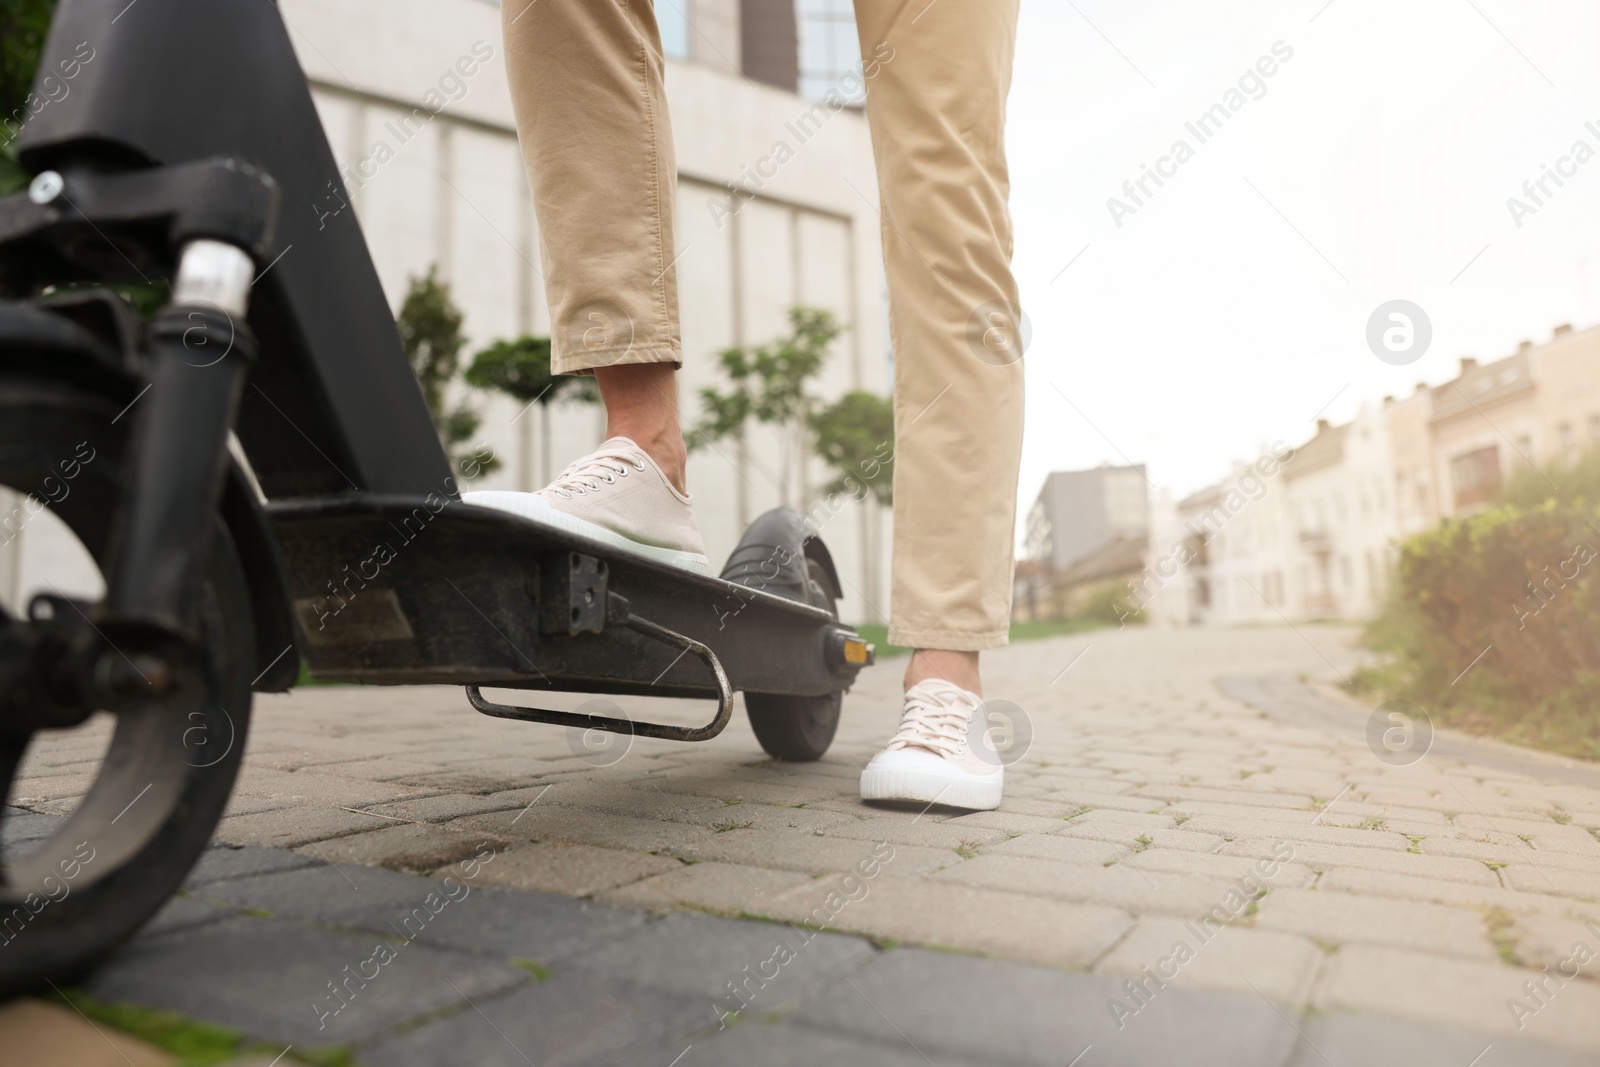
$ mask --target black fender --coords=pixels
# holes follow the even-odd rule
[[[816,561],[828,585],[827,593],[835,600],[842,598],[842,587],[831,554],[821,539],[810,530],[804,517],[795,509],[779,507],[765,512],[751,523],[719,575],[724,580],[801,602],[808,601],[807,560]]]
[[[258,496],[236,459],[227,468],[220,510],[242,562],[255,624],[257,677],[251,688],[263,692],[287,692],[299,678],[300,660],[283,555]]]

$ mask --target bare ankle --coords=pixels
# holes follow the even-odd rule
[[[906,689],[931,678],[937,678],[947,681],[981,697],[982,693],[978,652],[929,649],[917,649],[913,653],[905,674],[904,685]]]
[[[608,420],[608,436],[626,436],[634,440],[656,463],[671,483],[679,492],[687,494],[686,477],[687,450],[680,430],[675,424],[669,433],[657,433],[647,438],[636,431],[631,433],[624,429],[616,428]]]
[[[686,473],[687,455],[678,416],[676,367],[669,363],[646,363],[597,368],[596,377],[607,412],[607,437],[627,436],[648,453],[679,492],[686,492]]]

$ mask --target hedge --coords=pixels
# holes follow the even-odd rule
[[[1464,519],[1450,519],[1402,544],[1389,604],[1367,629],[1368,646],[1393,654],[1387,666],[1362,671],[1357,686],[1415,700],[1437,719],[1573,755],[1600,758],[1600,578],[1600,509],[1583,501],[1561,502],[1551,499],[1530,508],[1507,503]]]

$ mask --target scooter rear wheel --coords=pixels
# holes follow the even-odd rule
[[[119,713],[89,788],[59,823],[6,806],[0,814],[0,998],[72,978],[95,964],[137,931],[177,890],[205,847],[227,803],[241,761],[251,708],[251,673],[255,667],[253,623],[242,566],[228,530],[218,519],[193,629],[204,636],[202,681]],[[0,484],[28,497],[0,516],[1,539],[19,530],[25,539],[44,502],[101,565],[115,518],[128,421],[117,417],[120,405],[102,396],[49,382],[0,381]],[[27,783],[50,783],[66,755],[51,756],[61,739],[75,731],[103,729],[104,711],[72,729],[26,730],[0,720],[0,798],[55,814],[56,801],[13,796],[20,769]],[[28,623],[0,610],[0,631]],[[16,683],[0,692],[0,710],[10,706]],[[39,760],[25,760],[31,745]]]
[[[819,759],[828,749],[836,732],[842,709],[842,691],[836,690],[824,696],[801,696],[776,694],[744,693],[744,699],[750,724],[763,749],[776,759],[794,762],[807,762]],[[837,619],[837,605],[828,590],[828,582],[822,566],[817,559],[807,558],[807,602],[830,611]]]

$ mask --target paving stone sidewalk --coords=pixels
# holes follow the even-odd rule
[[[174,1009],[285,1043],[354,1045],[360,1063],[671,1063],[767,1063],[1138,1063],[1495,1065],[1593,1063],[1600,1033],[1600,769],[1440,733],[1427,756],[1406,766],[1380,761],[1365,739],[1369,710],[1324,684],[1354,663],[1348,630],[1108,631],[1012,646],[989,661],[990,696],[1014,702],[1033,737],[996,813],[864,806],[854,794],[858,770],[895,726],[900,661],[869,671],[851,695],[835,747],[815,765],[770,762],[741,720],[703,747],[646,740],[589,751],[577,733],[482,718],[452,689],[317,688],[258,701],[242,780],[218,838],[233,847],[209,852],[186,895],[90,982],[92,995]],[[42,815],[65,813],[87,783],[89,743],[80,737],[36,750],[12,801]],[[334,988],[349,967],[381,974],[344,1001]],[[665,702],[648,712],[690,720],[704,708]],[[375,934],[396,958],[373,964]]]

